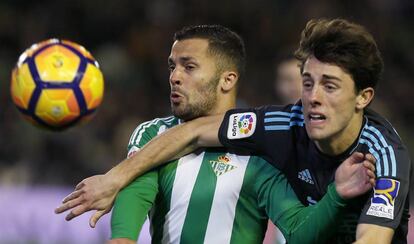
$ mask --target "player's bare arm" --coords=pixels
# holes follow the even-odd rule
[[[384,244],[391,243],[394,234],[394,230],[391,228],[381,226],[372,224],[358,224],[357,229],[356,238],[356,242],[354,243],[373,243]]]
[[[74,191],[64,198],[61,205],[54,212],[61,213],[71,209],[65,220],[69,220],[91,210],[98,210],[90,219],[90,226],[94,227],[99,218],[110,211],[114,200],[118,192],[131,181],[149,170],[173,159],[175,159],[191,152],[200,147],[207,146],[212,147],[217,146],[221,146],[218,139],[218,131],[224,115],[216,115],[207,117],[199,118],[177,126],[156,137],[152,140],[133,156],[124,160],[104,175],[98,175],[87,178],[80,182],[76,187]]]

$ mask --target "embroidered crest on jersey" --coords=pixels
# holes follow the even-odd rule
[[[366,214],[369,215],[391,219],[394,219],[394,203],[396,198],[398,194],[400,183],[399,181],[393,179],[381,178],[376,181],[376,185],[374,189],[374,194],[371,200],[371,204]]]
[[[128,152],[127,157],[128,158],[132,157],[135,153],[139,151],[139,148],[135,146],[132,146]]]
[[[257,119],[256,118],[256,114],[252,112],[248,112],[244,113],[239,113],[231,114],[229,118],[229,122],[227,134],[227,138],[230,139],[237,139],[249,137],[254,133],[256,126]]]
[[[313,185],[314,183],[314,182],[311,175],[309,170],[308,169],[304,169],[306,170],[303,170],[299,172],[298,173],[298,178],[308,183]]]
[[[229,165],[230,159],[228,156],[224,155],[220,156],[219,156],[217,161],[213,160],[211,160],[209,161],[212,167],[213,171],[216,175],[217,177],[234,169],[238,167],[235,166],[230,164]]]

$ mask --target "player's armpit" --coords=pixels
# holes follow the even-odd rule
[[[129,239],[127,238],[114,238],[116,239],[112,239],[107,242],[107,244],[135,244],[138,242]]]
[[[391,243],[394,234],[394,230],[390,228],[372,224],[358,224],[357,228],[356,241],[355,243],[360,244],[358,243],[365,244],[373,243],[378,244],[387,243]]]

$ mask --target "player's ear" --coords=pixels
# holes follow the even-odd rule
[[[371,87],[367,87],[359,92],[356,99],[356,108],[359,109],[363,109],[368,106],[371,102],[373,98],[375,93],[373,88]]]
[[[232,71],[224,71],[221,75],[220,79],[220,83],[221,89],[225,92],[227,92],[233,89],[236,85],[239,77],[237,72]]]

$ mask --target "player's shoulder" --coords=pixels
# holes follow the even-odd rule
[[[365,121],[366,119],[363,129],[362,135],[370,138],[375,141],[379,141],[379,145],[385,146],[389,144],[394,147],[404,146],[401,139],[396,130],[388,120],[376,112],[368,108],[364,113]]]
[[[158,129],[162,127],[170,128],[180,123],[180,120],[177,118],[173,116],[167,116],[169,117],[157,118],[156,118],[152,120],[146,121],[138,125],[135,129],[135,131],[139,131],[151,129]]]
[[[365,118],[365,123],[360,136],[359,143],[367,146],[369,152],[377,159],[377,176],[392,177],[400,177],[398,176],[407,174],[406,170],[410,169],[410,163],[409,154],[406,147],[401,140],[398,134],[391,124],[383,117],[377,113],[371,110],[367,110],[364,114]]]
[[[129,144],[136,144],[137,140],[139,142],[143,136],[147,134],[153,137],[176,125],[180,123],[180,121],[177,117],[171,116],[167,116],[169,117],[157,118],[156,118],[152,120],[146,121],[140,124],[136,127],[131,135],[130,139]]]

